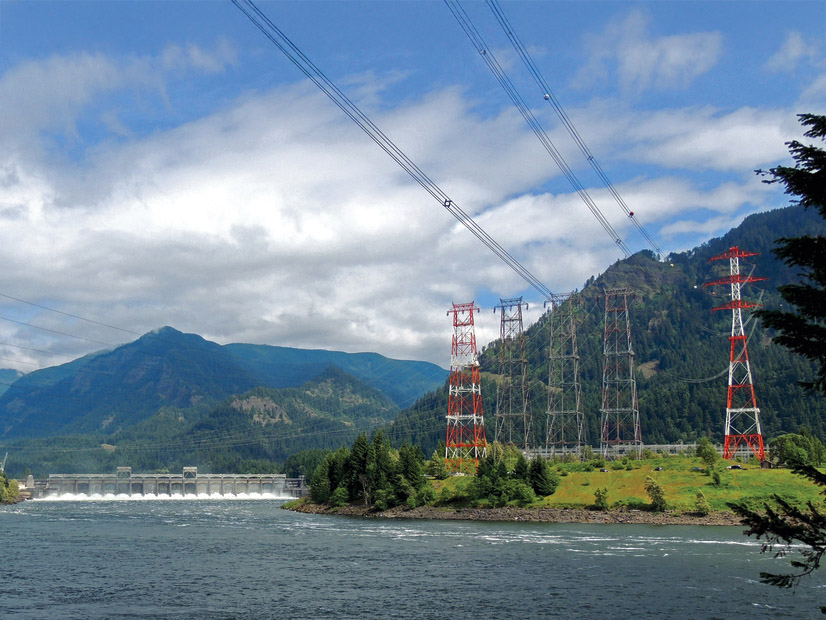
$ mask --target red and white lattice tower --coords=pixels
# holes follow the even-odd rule
[[[741,251],[737,246],[733,246],[725,253],[712,257],[709,261],[728,259],[730,264],[730,276],[704,284],[705,286],[720,285],[730,285],[730,302],[711,310],[732,310],[732,323],[730,339],[730,363],[729,367],[725,429],[724,458],[729,459],[733,458],[741,446],[747,446],[760,462],[766,460],[764,446],[750,363],[747,348],[747,340],[742,317],[742,310],[757,307],[757,305],[741,300],[741,287],[748,283],[767,279],[748,276],[742,276],[740,272],[740,259],[758,255],[758,253]]]
[[[510,443],[523,450],[528,450],[532,445],[531,417],[528,409],[528,383],[526,345],[523,328],[522,308],[529,305],[518,298],[500,299],[500,305],[496,307],[500,312],[499,377],[497,384],[497,398],[495,414],[495,440],[503,444]]]
[[[472,302],[463,304],[453,303],[447,314],[453,314],[454,333],[452,343],[448,412],[447,416],[446,467],[450,472],[474,471],[480,458],[486,457],[487,449],[479,371],[479,364],[475,336],[474,313],[479,311]]]
[[[634,353],[632,347],[629,313],[629,297],[633,298],[631,291],[626,289],[605,290],[605,315],[604,348],[600,450],[604,457],[617,457],[632,452],[641,458],[643,448],[634,367]]]

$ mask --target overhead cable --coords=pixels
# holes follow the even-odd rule
[[[553,292],[497,242],[463,210],[428,176],[350,99],[250,0],[232,0],[233,4],[309,79],[338,107],[405,171],[452,215],[506,264],[544,297],[549,298]]]
[[[468,37],[472,44],[525,120],[540,142],[588,208],[604,229],[624,254],[626,258],[632,255],[630,251],[601,211],[548,136],[531,111],[480,34],[459,2],[455,0],[444,0],[446,5]]]
[[[494,15],[516,51],[541,91],[543,98],[552,106],[558,117],[584,156],[618,204],[654,251],[659,258],[661,250],[652,237],[642,225],[639,220],[637,215],[629,208],[592,153],[561,105],[541,73],[529,52],[516,33],[497,0],[486,0],[488,6]]]

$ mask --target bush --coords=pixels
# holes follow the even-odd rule
[[[662,486],[650,476],[646,478],[644,485],[645,489],[651,500],[651,509],[656,512],[661,512],[667,510],[667,504]]]
[[[700,515],[704,516],[709,514],[711,510],[710,504],[701,490],[698,490],[696,495],[695,508],[695,512]]]
[[[607,492],[607,488],[597,488],[594,493],[595,502],[594,503],[594,507],[599,510],[608,510]]]
[[[347,502],[349,498],[349,494],[345,486],[341,486],[337,487],[330,497],[329,502],[331,506],[336,507],[344,506]]]

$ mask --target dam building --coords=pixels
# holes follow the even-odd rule
[[[132,473],[131,467],[118,467],[116,473],[100,474],[50,474],[45,484],[35,484],[35,498],[67,494],[84,495],[125,495],[129,496],[168,495],[218,495],[263,494],[279,497],[300,497],[309,493],[304,478],[287,478],[285,474],[199,474],[196,467],[184,467],[181,474],[162,473],[140,474]]]

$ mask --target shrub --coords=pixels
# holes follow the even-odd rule
[[[594,505],[596,509],[601,510],[608,510],[607,492],[607,488],[597,488],[594,493],[594,499],[595,497]]]
[[[661,512],[667,509],[667,504],[662,486],[650,476],[646,478],[644,485],[645,489],[651,500],[651,509],[657,512]]]
[[[330,497],[329,504],[334,507],[339,507],[344,505],[348,502],[349,494],[345,486],[341,486],[337,487]]]
[[[698,490],[696,495],[695,508],[695,512],[700,515],[704,516],[709,514],[711,510],[710,504],[701,490]]]

